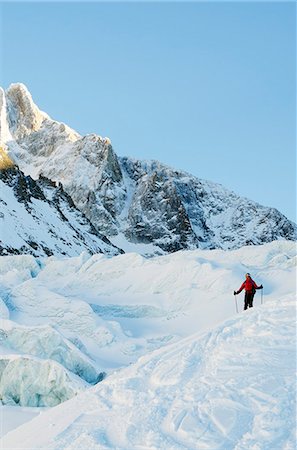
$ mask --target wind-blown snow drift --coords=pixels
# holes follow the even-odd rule
[[[135,364],[114,374],[91,390],[45,413],[5,436],[0,443],[6,449],[17,449],[86,450],[113,449],[124,450],[138,449],[179,450],[184,449],[241,450],[252,449],[263,450],[280,449],[293,450],[295,446],[295,380],[296,362],[295,347],[296,331],[294,319],[295,308],[293,295],[254,309],[228,320],[212,330],[201,335],[197,334],[143,357]]]

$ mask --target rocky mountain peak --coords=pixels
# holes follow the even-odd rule
[[[44,119],[49,117],[46,114],[40,111],[34,103],[30,93],[24,84],[20,83],[11,84],[6,93],[7,105],[9,113],[8,115],[9,123],[9,128],[16,139],[22,139],[27,135],[39,129]]]

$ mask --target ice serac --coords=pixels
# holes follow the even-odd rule
[[[90,383],[97,383],[103,376],[94,363],[74,345],[68,340],[62,336],[59,332],[49,325],[39,326],[22,326],[12,321],[6,320],[0,320],[0,345],[8,351],[15,353],[21,353],[37,357],[43,359],[50,359],[59,363],[66,369]]]
[[[29,356],[15,355],[6,355],[0,357],[0,396],[3,404],[7,404],[23,406],[54,406],[64,401],[69,399],[87,387],[87,384],[77,377],[73,376],[59,364],[51,360],[43,360]]]
[[[278,211],[241,197],[217,184],[196,178],[182,171],[176,170],[155,161],[147,162],[117,156],[109,140],[93,134],[82,137],[64,124],[51,119],[37,108],[28,91],[22,84],[14,84],[5,92],[6,104],[6,118],[12,138],[6,145],[22,171],[36,179],[40,175],[62,184],[65,191],[72,199],[76,207],[85,214],[97,231],[104,234],[123,249],[129,251],[132,243],[135,251],[138,244],[146,244],[148,254],[171,252],[182,249],[200,248],[205,249],[217,248],[226,249],[235,249],[245,245],[261,244],[279,239],[296,240],[296,226]],[[146,253],[143,245],[139,251]]]

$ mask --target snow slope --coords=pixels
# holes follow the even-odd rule
[[[94,388],[48,411],[5,436],[0,443],[6,449],[96,450],[110,449],[127,450],[153,449],[264,450],[278,449],[293,450],[296,444],[295,438],[296,348],[295,307],[293,295],[289,295],[231,318],[204,334],[195,334],[176,343],[142,357],[136,364],[115,373]]]
[[[28,381],[44,361],[48,361],[47,369],[39,372],[38,381],[30,395],[26,397],[26,384],[21,384],[24,391],[17,392],[9,385],[19,386],[21,378],[0,378],[0,393],[3,380],[3,401],[7,404],[18,403],[24,406],[32,406],[32,398],[38,399],[38,405],[52,405],[45,393],[63,376],[69,386],[67,395],[54,397],[63,400],[99,381],[107,374],[107,379],[118,370],[134,363],[141,357],[168,345],[179,345],[180,340],[198,332],[202,332],[233,316],[235,312],[233,290],[240,286],[245,274],[248,270],[258,283],[264,284],[264,299],[267,304],[285,301],[296,291],[295,267],[296,263],[296,244],[289,241],[278,241],[262,246],[249,246],[233,251],[211,250],[180,251],[173,254],[148,259],[136,254],[124,254],[109,258],[104,254],[92,255],[83,252],[79,257],[65,258],[57,257],[41,258],[25,255],[0,257],[0,312],[3,319],[0,323],[0,362],[5,370],[8,358],[19,359],[18,373],[21,374],[22,362],[26,362],[24,375]],[[239,309],[243,309],[243,293],[238,297]],[[255,298],[255,307],[260,305],[260,295],[258,291]],[[4,429],[11,429],[10,425],[5,423]],[[51,378],[47,375],[50,367]]]

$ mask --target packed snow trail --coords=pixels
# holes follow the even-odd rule
[[[208,332],[191,336],[141,358],[136,364],[116,372],[97,386],[42,414],[4,437],[0,443],[4,449],[91,450],[115,449],[120,450],[142,449],[187,450],[295,450],[296,331],[295,320],[295,297],[291,295],[235,316]]]

